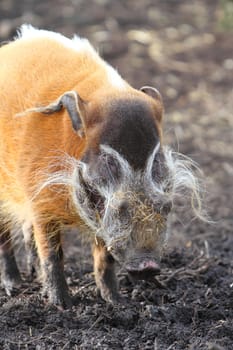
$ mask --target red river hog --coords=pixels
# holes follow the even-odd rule
[[[163,107],[161,95],[156,88],[146,86],[138,90],[132,87],[108,64],[98,54],[88,41],[77,36],[69,39],[58,33],[37,29],[29,25],[23,25],[14,41],[0,47],[0,263],[2,284],[9,295],[19,285],[21,278],[15,259],[11,239],[11,230],[16,227],[22,228],[29,256],[35,248],[38,255],[42,277],[43,290],[51,303],[65,307],[71,306],[71,301],[63,270],[62,232],[66,226],[77,228],[79,232],[89,237],[93,245],[94,269],[96,284],[102,298],[108,302],[115,302],[118,297],[114,266],[116,261],[123,265],[133,278],[145,279],[160,272],[159,261],[167,235],[169,214],[175,202],[175,198],[190,195],[190,201],[197,214],[200,208],[199,184],[191,169],[192,162],[167,148],[162,144],[162,123]]]

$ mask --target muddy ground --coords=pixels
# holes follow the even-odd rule
[[[38,26],[61,31],[69,36],[75,32],[88,37],[110,63],[134,86],[155,85],[162,93],[166,110],[164,124],[165,142],[189,156],[199,163],[206,179],[206,206],[213,223],[209,224],[197,221],[184,221],[182,213],[178,217],[174,215],[170,241],[162,261],[162,273],[155,282],[140,282],[132,286],[123,270],[119,272],[120,290],[128,302],[116,306],[106,305],[96,294],[92,271],[92,261],[89,245],[81,243],[77,231],[66,236],[66,276],[74,297],[74,307],[70,310],[60,311],[46,303],[39,294],[39,283],[27,280],[22,249],[18,249],[18,257],[25,281],[18,294],[9,299],[0,288],[0,349],[86,349],[92,349],[217,350],[233,350],[233,236],[232,232],[233,182],[233,115],[233,48],[230,13],[232,2],[212,0],[201,1],[167,0],[146,0],[142,1],[124,0],[68,1],[0,0],[0,38],[3,42],[15,35],[16,28],[25,21]]]

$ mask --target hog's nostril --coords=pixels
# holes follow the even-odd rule
[[[150,278],[160,273],[160,268],[158,264],[155,261],[151,260],[146,260],[144,261],[143,261],[138,264],[128,264],[126,267],[127,271],[130,275],[132,277],[135,279],[140,279],[145,280]]]
[[[149,261],[151,260],[148,261],[144,261],[139,264],[139,271],[142,271],[146,269],[154,270],[158,270],[159,268],[158,264],[153,261]]]

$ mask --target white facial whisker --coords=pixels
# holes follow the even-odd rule
[[[152,178],[152,169],[155,156],[158,152],[160,148],[160,142],[158,142],[158,143],[155,147],[147,162],[146,169],[145,173],[147,177],[151,180]]]
[[[208,221],[204,212],[202,205],[202,199],[204,191],[202,187],[199,179],[193,170],[200,171],[197,165],[193,160],[186,156],[180,153],[172,151],[168,148],[164,149],[165,162],[169,170],[169,177],[167,181],[169,193],[173,202],[177,197],[181,198],[185,206],[188,200],[195,216],[201,220]]]

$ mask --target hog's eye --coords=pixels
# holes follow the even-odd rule
[[[99,176],[103,183],[116,183],[120,178],[121,174],[119,165],[117,161],[113,157],[109,156],[104,156],[106,157],[103,157],[97,166],[98,167],[97,169]]]
[[[83,187],[86,193],[86,195],[92,209],[97,210],[100,215],[102,215],[104,211],[105,206],[105,202],[104,199],[98,191],[91,187],[86,184],[83,183]]]
[[[166,216],[167,215],[169,214],[172,208],[172,202],[168,201],[170,202],[165,203],[160,210],[161,214]]]
[[[152,171],[152,176],[153,180],[157,183],[161,183],[166,176],[167,172],[167,168],[165,164],[165,159],[164,154],[160,151],[155,157],[153,162]]]

